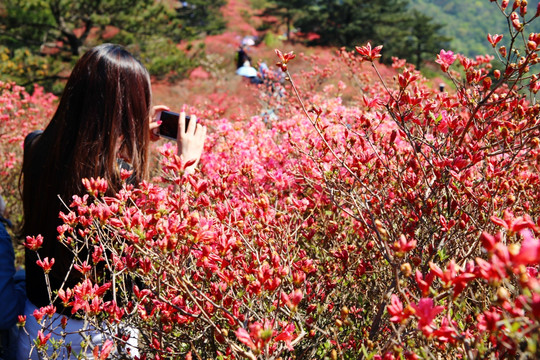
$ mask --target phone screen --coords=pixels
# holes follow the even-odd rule
[[[159,135],[166,138],[170,139],[175,140],[177,139],[179,115],[178,113],[169,111],[162,111],[160,116],[160,120],[163,121],[159,127]],[[190,118],[189,116],[185,116],[185,126],[187,131],[188,126]]]

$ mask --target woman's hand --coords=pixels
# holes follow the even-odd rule
[[[177,140],[178,150],[177,154],[181,157],[183,162],[196,161],[184,170],[188,173],[193,173],[197,165],[202,154],[206,137],[206,127],[197,123],[197,119],[195,115],[192,114],[186,131],[185,120],[186,115],[185,112],[180,112]]]
[[[156,141],[160,139],[159,135],[157,130],[161,124],[160,117],[162,111],[170,111],[170,107],[163,105],[157,105],[152,108],[150,116],[150,121],[149,125],[150,133],[150,140],[152,141]]]

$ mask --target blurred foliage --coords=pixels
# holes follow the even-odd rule
[[[139,47],[127,48],[134,53],[139,54],[139,56],[147,68],[151,75],[161,78],[167,77],[171,80],[178,78],[182,78],[188,71],[196,66],[199,62],[199,52],[196,56],[189,58],[184,55],[184,52],[178,49],[175,44],[168,39],[162,37],[154,40],[155,41],[143,43]]]
[[[314,1],[298,0],[271,0],[273,1],[268,1],[262,10],[261,15],[264,16],[270,16],[280,18],[286,26],[286,36],[288,40],[293,27],[293,22],[304,15],[306,8]],[[260,7],[264,4],[259,4]]]
[[[188,2],[179,1],[177,6],[175,8],[178,18],[182,20],[183,31],[190,37],[196,36],[202,32],[209,35],[212,35],[220,33],[225,29],[226,23],[220,11],[221,7],[226,4],[226,0],[192,0]]]
[[[178,50],[175,45],[182,40],[192,39],[200,34],[215,33],[224,28],[224,22],[218,9],[224,4],[224,0],[201,1],[178,2],[166,4],[152,0],[4,0],[0,5],[0,37],[2,60],[0,80],[11,80],[27,87],[34,83],[40,83],[50,90],[57,92],[63,87],[61,81],[67,77],[71,68],[81,53],[94,46],[104,42],[113,42],[126,46],[147,65],[152,74],[161,77],[167,75],[180,76],[196,65],[197,60]]]
[[[452,38],[450,45],[450,49],[470,57],[487,54],[493,55],[494,51],[486,38],[486,33],[497,34],[495,33],[503,34],[508,32],[508,26],[505,18],[500,15],[500,11],[497,5],[484,0],[470,0],[466,1],[458,0],[410,0],[412,8],[416,9],[429,16],[435,19],[440,23],[446,25],[440,31],[442,35]],[[529,12],[528,19],[534,15],[538,1],[529,1]],[[534,21],[528,29],[531,32],[540,32],[540,24]],[[509,15],[512,5],[506,10]],[[503,44],[506,40],[507,39],[503,39]]]
[[[55,61],[49,56],[42,56],[33,54],[27,47],[11,49],[0,44],[0,79],[5,80],[11,80],[20,85],[32,88],[33,84],[39,82],[43,84],[52,91],[58,92],[62,90],[62,86],[57,86],[57,80],[63,78],[59,74],[63,67],[60,61]]]
[[[279,48],[283,46],[282,42],[279,38],[279,37],[274,34],[270,32],[269,32],[265,34],[263,41],[266,46],[270,48]]]

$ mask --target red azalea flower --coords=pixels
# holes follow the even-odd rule
[[[40,234],[36,236],[28,236],[26,237],[26,241],[24,244],[24,246],[31,250],[36,251],[42,246],[43,242],[43,238]]]
[[[38,333],[38,346],[41,347],[45,345],[48,341],[51,336],[51,333],[45,336],[41,330],[39,330]]]
[[[412,307],[416,310],[415,315],[418,319],[418,326],[425,336],[428,336],[432,334],[434,330],[432,325],[433,321],[438,314],[444,310],[444,306],[434,306],[433,298],[423,298],[419,301],[418,305],[412,304]]]
[[[493,35],[489,34],[487,36],[488,41],[489,41],[493,48],[495,48],[497,44],[503,37],[503,35],[501,34],[496,34],[492,36]]]
[[[369,41],[365,46],[356,46],[355,49],[364,59],[371,62],[375,59],[381,57],[380,53],[383,47],[383,45],[376,46],[376,47],[372,49],[371,44]]]
[[[51,269],[55,262],[55,259],[53,258],[50,259],[47,257],[42,260],[37,260],[36,263],[39,266],[43,269],[45,273],[49,273]]]

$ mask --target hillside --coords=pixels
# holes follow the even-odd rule
[[[180,43],[179,47],[185,49],[195,49],[204,48],[207,55],[201,62],[201,66],[191,73],[190,78],[173,83],[165,81],[154,81],[155,100],[177,107],[186,104],[204,108],[211,106],[228,115],[234,114],[238,116],[252,114],[252,107],[258,101],[254,93],[241,77],[236,75],[234,61],[237,48],[244,36],[256,36],[260,42],[255,46],[250,47],[248,51],[254,62],[263,61],[271,66],[276,60],[274,49],[278,48],[284,51],[294,51],[298,54],[302,53],[311,54],[316,53],[323,59],[336,48],[307,47],[299,42],[292,43],[280,40],[277,34],[257,30],[263,20],[258,16],[261,6],[260,1],[248,0],[229,0],[222,10],[227,26],[223,34],[207,36],[198,41]],[[411,0],[411,6],[434,18],[436,22],[447,24],[443,30],[444,34],[454,38],[449,49],[473,57],[480,54],[492,54],[493,50],[486,39],[488,33],[507,33],[505,22],[496,5],[486,0],[463,1],[459,0]],[[302,71],[306,64],[297,59],[291,70],[296,73]],[[229,96],[235,96],[239,101],[225,108],[221,106]],[[529,5],[530,9],[536,9],[536,4]],[[438,83],[440,79],[434,79],[434,84]]]
[[[446,25],[440,32],[445,35],[453,38],[451,45],[452,50],[462,53],[468,56],[472,56],[489,53],[493,51],[486,38],[487,33],[507,33],[507,25],[505,19],[500,15],[500,11],[496,4],[485,0],[411,0],[411,6],[431,17],[437,22]],[[534,12],[539,1],[529,1],[529,11]],[[540,31],[540,27],[537,21],[534,30],[536,32]]]
[[[257,45],[247,48],[248,55],[252,58],[252,62],[256,67],[258,62],[265,62],[271,67],[278,61],[274,51],[277,48],[286,52],[293,51],[298,54],[310,55],[315,53],[323,59],[328,59],[330,53],[335,53],[337,49],[332,48],[308,47],[299,43],[292,44],[281,40],[272,34],[265,38],[266,32],[257,30],[262,21],[252,0],[228,0],[221,10],[227,23],[226,29],[222,34],[205,36],[202,40],[179,43],[178,47],[187,51],[195,51],[200,48],[204,48],[206,55],[201,61],[201,65],[191,72],[189,78],[171,83],[166,80],[153,79],[154,102],[167,104],[172,107],[178,108],[185,104],[189,104],[195,109],[208,109],[209,112],[235,118],[254,115],[259,111],[259,95],[245,79],[235,73],[236,69],[235,62],[236,52],[244,36],[251,36],[257,38]],[[297,58],[291,70],[297,73],[304,71],[311,65]],[[235,97],[235,101],[230,101],[231,97]]]

